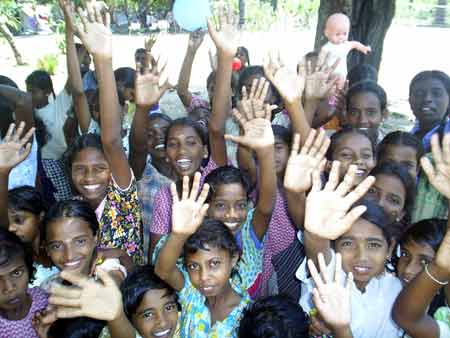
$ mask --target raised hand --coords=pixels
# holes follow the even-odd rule
[[[199,48],[203,41],[206,34],[206,31],[202,29],[200,29],[193,32],[191,32],[189,36],[188,47],[193,49],[196,50]]]
[[[330,92],[339,80],[339,77],[334,76],[333,73],[339,62],[344,62],[338,59],[333,66],[329,67],[328,64],[331,54],[323,51],[321,51],[315,64],[310,59],[307,63],[304,58],[299,65],[299,72],[306,78],[305,93],[305,100],[317,100],[326,98]]]
[[[356,174],[357,166],[351,165],[342,182],[339,185],[339,161],[333,162],[328,182],[322,190],[319,171],[313,172],[313,185],[311,191],[308,195],[306,200],[305,219],[305,229],[309,232],[325,239],[334,240],[349,230],[353,224],[366,210],[366,206],[358,206],[350,209],[354,203],[364,196],[375,181],[374,177],[370,176],[366,178],[352,190],[351,190],[356,180]]]
[[[284,187],[289,191],[297,193],[303,193],[310,189],[312,184],[312,172],[320,167],[324,167],[326,162],[325,155],[330,143],[329,139],[326,135],[324,130],[322,130],[318,133],[313,129],[312,129],[307,139],[300,152],[299,153],[300,141],[300,135],[295,133],[291,153],[286,168],[284,180]]]
[[[233,114],[240,124],[244,132],[244,136],[225,135],[225,139],[232,141],[255,150],[261,149],[269,146],[273,146],[274,142],[274,137],[270,120],[272,110],[274,107],[268,104],[264,104],[264,100],[267,94],[269,84],[265,79],[253,80],[250,94],[247,96],[247,90],[244,86],[242,93],[242,99],[238,105],[238,110],[233,108]]]
[[[225,53],[229,56],[234,56],[237,50],[239,37],[237,25],[239,20],[237,16],[230,7],[223,7],[219,9],[218,22],[218,27],[216,28],[212,18],[208,18],[208,27],[209,33],[217,49]]]
[[[152,66],[149,60],[151,58],[150,51],[147,49],[146,58],[144,64],[137,63],[136,66],[135,91],[135,102],[137,106],[142,106],[148,108],[157,103],[166,90],[172,87],[169,82],[166,70],[165,72],[167,63],[163,63],[159,58],[156,65]],[[165,79],[161,85],[161,79]]]
[[[434,166],[428,158],[424,157],[421,158],[421,165],[429,180],[436,190],[450,200],[450,134],[445,134],[442,141],[442,147],[441,147],[438,134],[433,134],[431,141],[431,146],[434,163]]]
[[[209,189],[209,184],[204,184],[199,195],[198,196],[201,175],[198,171],[194,176],[192,187],[189,191],[189,177],[185,176],[183,178],[182,194],[180,200],[175,183],[172,183],[171,188],[171,192],[173,201],[172,210],[172,231],[174,234],[185,235],[191,235],[196,231],[201,224],[207,212],[209,205],[205,203]]]
[[[102,13],[95,1],[91,1],[86,4],[87,13],[79,9],[78,12],[80,16],[82,24],[73,26],[76,35],[80,38],[83,44],[91,55],[107,59],[112,59],[112,33],[110,29],[110,17],[108,12]],[[72,17],[72,22],[74,21]]]
[[[151,52],[152,48],[153,48],[157,41],[158,35],[155,33],[151,33],[145,40],[145,49],[149,52]]]
[[[265,60],[264,67],[264,71],[266,76],[276,88],[285,102],[288,104],[295,103],[300,103],[301,98],[305,87],[305,75],[300,73],[297,74],[286,67],[283,63],[279,56],[276,58],[269,53],[269,57]]]
[[[96,281],[84,276],[74,273],[66,271],[61,271],[60,276],[74,286],[65,286],[63,285],[53,286],[50,291],[49,304],[56,306],[57,318],[72,318],[85,316],[101,320],[110,321],[118,318],[122,310],[122,295],[114,279],[105,271],[98,268],[97,275],[101,281]]]
[[[12,169],[23,161],[29,154],[31,150],[31,145],[30,141],[35,130],[36,129],[32,128],[22,137],[24,130],[25,126],[25,122],[20,122],[19,126],[16,131],[14,123],[10,125],[6,135],[2,142],[0,144],[0,172],[9,174]]]
[[[347,275],[346,285],[344,286],[341,279],[343,274],[342,265],[342,257],[338,252],[336,255],[336,264],[334,274],[334,279],[327,275],[327,269],[323,253],[318,255],[320,274],[312,260],[308,260],[308,267],[316,286],[313,290],[313,301],[321,317],[329,327],[335,331],[342,328],[349,327],[351,319],[351,290],[353,282],[353,276],[351,272]]]

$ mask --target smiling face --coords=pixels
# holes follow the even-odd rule
[[[151,155],[152,159],[160,160],[164,160],[166,157],[165,140],[168,128],[169,128],[170,122],[161,118],[154,118],[148,121],[147,128],[147,145],[148,153]]]
[[[54,220],[47,224],[46,233],[46,248],[52,262],[59,270],[68,270],[85,275],[89,273],[96,246],[97,238],[94,234],[89,224],[83,219],[71,217],[63,217]]]
[[[193,127],[186,125],[176,125],[169,129],[168,134],[166,148],[166,152],[169,163],[170,163],[179,177],[187,176],[191,177],[201,166],[203,159],[208,157],[207,147],[202,142],[202,140],[197,132]]]
[[[32,243],[36,238],[39,234],[39,224],[41,220],[41,217],[27,211],[8,208],[8,217],[9,225],[8,230],[13,233],[14,233],[25,243]]]
[[[46,90],[32,86],[28,86],[27,84],[27,92],[31,93],[32,97],[33,107],[39,109],[44,107],[48,105],[49,101],[48,100],[48,96],[49,96],[51,92],[50,90]]]
[[[193,253],[188,254],[185,258],[185,264],[192,284],[197,289],[206,297],[213,297],[223,294],[229,285],[229,280],[233,268],[237,262],[238,256],[231,257],[228,251],[205,245],[205,250],[200,249]]]
[[[169,293],[168,289],[154,289],[146,292],[143,297],[135,313],[132,317],[133,324],[143,338],[170,338],[174,336],[176,330],[178,318],[178,309],[174,293]]]
[[[376,181],[368,191],[366,195],[367,199],[374,201],[381,206],[389,217],[390,222],[400,221],[405,216],[406,189],[402,182],[397,176],[384,174],[379,174],[374,177],[376,177]]]
[[[342,257],[343,268],[346,273],[352,272],[354,277],[355,284],[360,290],[364,290],[371,279],[381,274],[385,268],[385,261],[389,258],[391,250],[380,228],[361,218],[355,222],[350,230],[342,236],[337,239],[335,243],[335,247],[337,252],[341,253]]]
[[[104,155],[99,149],[91,147],[83,149],[76,154],[72,162],[72,166],[71,170],[72,176],[72,181],[75,188],[89,203],[92,207],[96,208],[106,195],[106,191],[110,181],[111,173],[109,164]]]
[[[413,147],[402,145],[388,145],[385,149],[382,157],[379,158],[379,163],[381,164],[385,162],[393,162],[401,165],[406,168],[413,179],[417,179],[416,178],[418,171],[417,150]]]
[[[351,126],[355,128],[367,129],[370,135],[378,136],[378,129],[383,119],[387,115],[387,111],[382,111],[379,99],[373,92],[359,92],[350,97],[346,115],[346,122]]]
[[[208,216],[214,219],[219,220],[225,224],[233,233],[237,232],[245,221],[247,217],[248,207],[248,201],[247,194],[241,183],[231,183],[229,184],[221,184],[216,187],[209,204],[210,206],[208,210]]]
[[[420,244],[415,241],[411,239],[404,243],[401,247],[401,254],[397,264],[397,275],[404,285],[408,283],[416,276],[422,271],[425,265],[432,262],[436,253],[432,247],[428,243]]]
[[[351,164],[358,166],[356,180],[356,184],[360,183],[364,178],[368,176],[369,172],[375,167],[376,163],[371,143],[367,136],[356,133],[349,133],[342,136],[338,141],[332,155],[332,160],[340,161],[340,177],[342,180]]]
[[[428,131],[441,121],[449,109],[449,95],[441,81],[434,78],[426,78],[428,79],[419,80],[412,86],[409,98],[409,102],[414,115],[419,122],[422,130]]]

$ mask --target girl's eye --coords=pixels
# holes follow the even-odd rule
[[[356,117],[360,115],[360,113],[358,111],[352,110],[350,112],[349,110],[349,115],[353,116],[351,117]]]
[[[189,265],[187,266],[189,270],[194,271],[198,270],[199,268],[198,264],[194,263],[189,263],[191,264],[187,264]]]
[[[241,209],[247,209],[247,203],[246,202],[242,202],[238,204],[238,207]]]
[[[347,247],[345,248],[350,247],[352,246],[352,241],[342,241],[340,244],[341,247]]]
[[[173,148],[177,146],[177,143],[173,142],[168,142],[167,145],[168,148]]]
[[[21,217],[17,216],[13,218],[13,223],[17,225],[23,225],[23,224],[25,220]]]
[[[408,257],[408,253],[407,252],[402,250],[400,253],[400,257]]]
[[[49,248],[51,250],[60,250],[62,248],[62,244],[60,243],[54,243],[50,245]]]
[[[220,202],[219,202],[215,204],[215,208],[219,209],[223,209],[225,208],[225,204]]]
[[[420,262],[422,266],[424,266],[431,263],[431,261],[427,259],[423,258]]]
[[[220,265],[220,261],[216,260],[214,260],[210,262],[210,266],[213,267],[218,267]]]
[[[369,242],[368,244],[368,248],[375,249],[381,248],[383,246],[380,243],[376,242]]]
[[[171,312],[178,309],[177,308],[177,307],[175,303],[169,303],[171,304],[167,304],[165,307],[165,309],[167,312]]]
[[[147,311],[143,313],[143,317],[147,319],[152,318],[154,314],[152,313],[154,312],[148,311]]]
[[[77,246],[84,246],[86,244],[87,240],[85,239],[77,239],[75,242]]]
[[[187,145],[192,146],[196,145],[198,143],[194,140],[189,140],[185,143],[187,143]]]
[[[378,191],[374,188],[373,187],[369,188],[369,189],[367,193],[370,194],[376,194],[377,192]]]
[[[391,204],[398,205],[402,204],[401,203],[400,199],[395,196],[390,196],[389,201],[390,199]]]
[[[366,160],[371,159],[373,158],[371,157],[373,157],[371,153],[363,153],[361,157]]]
[[[377,116],[378,114],[378,112],[376,111],[368,111],[367,114],[370,118],[373,118]]]
[[[354,157],[353,156],[351,153],[341,153],[340,152],[339,157],[346,160],[350,160]]]
[[[15,270],[11,273],[12,277],[13,277],[17,278],[22,276],[24,272],[24,269],[18,269],[16,270]]]
[[[442,96],[443,95],[443,91],[439,89],[432,89],[431,92],[433,96],[438,98]]]

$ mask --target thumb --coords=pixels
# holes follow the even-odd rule
[[[225,140],[228,140],[241,145],[245,145],[247,144],[246,140],[244,136],[236,136],[227,134],[225,135],[224,136]]]
[[[435,175],[435,170],[430,160],[426,157],[422,157],[420,161],[422,168],[424,171],[429,181],[432,183]]]
[[[110,276],[109,272],[106,271],[100,268],[95,272],[97,272],[97,276],[102,282],[106,287],[116,286],[116,284],[113,278]]]

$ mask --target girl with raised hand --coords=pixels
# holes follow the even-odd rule
[[[136,182],[123,147],[121,137],[121,126],[120,109],[112,65],[112,34],[109,28],[109,15],[103,16],[92,2],[87,5],[87,14],[80,11],[82,24],[73,28],[89,52],[93,55],[97,76],[99,81],[101,134],[101,138],[96,135],[88,134],[82,136],[74,142],[67,154],[67,161],[71,176],[73,186],[78,193],[95,210],[100,226],[97,240],[100,247],[118,248],[127,252],[135,262],[142,262],[143,257],[140,213],[137,194]]]
[[[204,128],[190,118],[182,118],[172,121],[168,129],[165,145],[167,157],[174,170],[179,183],[183,176],[193,177],[194,173],[200,170],[202,174],[202,182],[206,175],[216,168],[228,164],[224,135],[225,122],[229,109],[228,105],[230,96],[231,66],[232,60],[236,50],[236,28],[237,20],[231,10],[222,10],[219,16],[220,26],[217,30],[211,20],[209,24],[209,31],[218,51],[218,70],[216,82],[217,99],[213,104],[213,113],[208,125],[208,136],[204,132]],[[169,186],[163,186],[155,197],[153,214],[151,226],[151,243],[150,256],[160,238],[170,232],[171,206],[172,201]]]
[[[305,230],[302,238],[307,257],[314,260],[318,253],[322,253],[328,268],[333,265],[337,253],[341,253],[344,272],[353,274],[355,285],[351,288],[352,306],[352,318],[350,324],[353,337],[401,337],[402,332],[391,319],[390,310],[401,288],[401,283],[397,278],[385,271],[385,264],[389,260],[394,245],[388,229],[388,218],[383,209],[374,203],[364,202],[358,206],[353,206],[367,191],[374,182],[374,178],[369,176],[352,189],[356,181],[356,166],[351,165],[343,181],[339,184],[339,162],[334,162],[329,179],[322,190],[319,171],[313,173],[313,186],[306,200],[305,221]],[[297,271],[297,277],[304,283],[300,303],[306,311],[312,310],[311,293],[313,286],[312,280],[307,278],[306,266],[304,262]]]
[[[188,177],[184,177],[183,182],[182,196],[179,200],[176,184],[172,184],[171,189],[174,202],[173,207],[172,232],[168,237],[156,261],[155,272],[177,291],[182,310],[180,327],[181,337],[237,337],[237,330],[242,313],[250,301],[247,289],[254,281],[261,267],[261,258],[250,250],[244,250],[242,258],[236,241],[230,229],[219,220],[202,220],[207,213],[208,205],[204,203],[208,194],[209,186],[205,184],[197,198],[200,182],[200,174],[196,173],[190,190]],[[182,266],[177,266],[177,259],[182,256]],[[249,231],[250,224],[246,223],[244,231]]]
[[[424,336],[432,338],[445,337],[450,337],[450,320],[449,322],[450,309],[446,306],[438,309],[433,318],[427,314],[428,308],[436,294],[442,287],[447,285],[450,278],[449,260],[450,254],[450,232],[447,228],[447,232],[432,262],[424,264],[424,270],[417,275],[404,289],[399,296],[395,304],[393,311],[393,318],[407,333],[413,337],[420,337]],[[428,158],[422,158],[421,164],[431,184],[450,201],[450,135],[446,134],[442,141],[442,146],[440,146],[438,135],[434,134],[431,138],[431,146],[435,165],[433,165]]]

